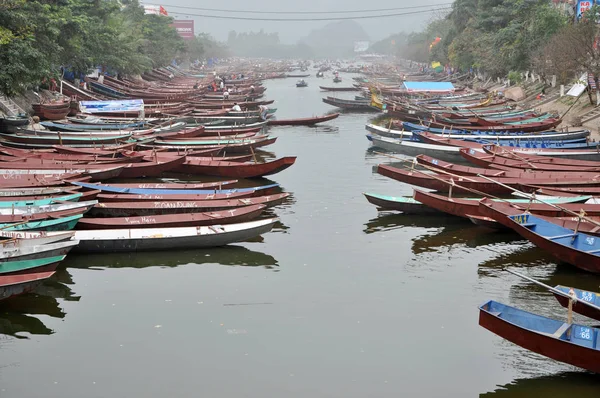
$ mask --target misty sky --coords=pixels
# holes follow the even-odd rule
[[[379,0],[375,2],[366,2],[362,0],[307,0],[290,2],[279,0],[259,0],[254,2],[246,0],[230,0],[221,2],[190,0],[145,0],[145,4],[163,5],[174,19],[195,19],[195,32],[206,32],[211,34],[221,41],[226,40],[228,32],[233,29],[239,32],[263,29],[267,32],[278,32],[282,43],[292,44],[302,37],[307,35],[312,29],[319,28],[330,22],[325,21],[313,22],[283,22],[230,20],[191,16],[187,17],[174,13],[229,15],[274,18],[280,18],[293,17],[289,15],[257,14],[230,14],[207,11],[183,9],[168,7],[173,5],[210,8],[264,11],[319,11],[358,10],[416,6],[423,5],[423,2],[412,0]],[[373,19],[355,20],[362,25],[373,42],[379,40],[393,33],[420,30],[432,16],[432,12],[420,14]],[[452,2],[448,0],[435,0],[432,4],[442,4]],[[295,17],[320,17],[320,15],[295,15]],[[386,13],[404,12],[400,10]]]

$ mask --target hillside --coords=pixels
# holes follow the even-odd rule
[[[337,57],[346,56],[353,53],[354,46],[354,42],[359,41],[368,41],[369,37],[361,25],[355,21],[351,20],[330,23],[319,29],[312,30],[306,37],[302,38],[299,42],[311,47],[316,55],[332,57]]]

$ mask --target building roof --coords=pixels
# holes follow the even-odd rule
[[[455,90],[455,88],[451,82],[418,82],[408,81],[403,83],[405,89],[410,92],[451,92]]]

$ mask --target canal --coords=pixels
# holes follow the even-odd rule
[[[363,198],[362,192],[411,196],[411,187],[373,173],[373,166],[391,159],[368,150],[364,127],[373,114],[345,114],[321,127],[281,127],[269,129],[279,140],[267,150],[277,156],[298,155],[296,165],[270,178],[292,194],[292,199],[273,211],[282,220],[273,231],[254,241],[219,249],[122,255],[69,255],[54,279],[34,293],[0,304],[0,398],[27,397],[63,398],[80,397],[342,397],[346,398],[406,396],[433,397],[507,397],[556,396],[598,392],[600,379],[518,348],[478,326],[478,306],[489,298],[548,316],[566,318],[566,311],[547,293],[502,270],[506,265],[552,285],[560,283],[600,291],[600,278],[555,263],[552,258],[509,232],[494,232],[451,217],[435,216],[422,217],[381,214]],[[331,85],[331,79],[308,78],[308,88],[295,88],[295,78],[267,81],[267,97],[274,100],[278,118],[308,117],[334,111],[322,101],[318,85]],[[350,75],[344,75],[343,85],[350,85]],[[344,98],[352,98],[355,93],[342,93]]]

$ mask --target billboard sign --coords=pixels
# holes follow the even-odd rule
[[[144,8],[145,14],[163,15],[168,16],[168,14],[166,10],[163,6],[153,5],[144,5]]]
[[[136,99],[134,100],[120,100],[98,101],[80,101],[80,108],[83,113],[98,113],[121,112],[129,111],[140,112],[144,110],[144,103],[142,99]]]
[[[595,0],[578,0],[577,3],[576,12],[576,16],[577,20],[580,20],[583,14],[594,6],[595,2]]]
[[[171,26],[175,28],[178,34],[184,39],[191,39],[195,37],[194,30],[194,20],[174,20]]]

